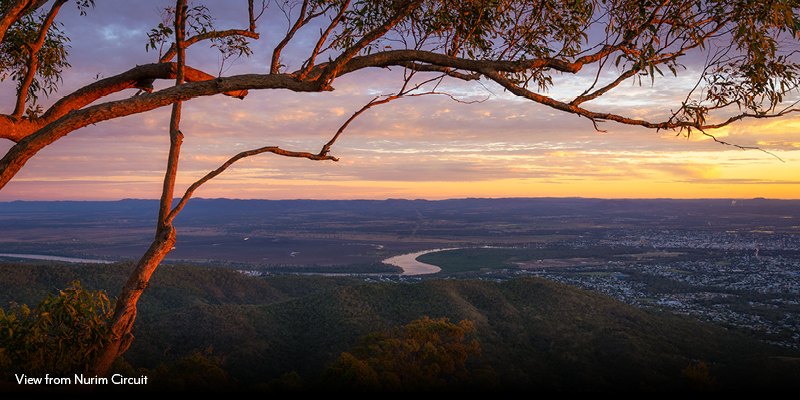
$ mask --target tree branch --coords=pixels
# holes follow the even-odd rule
[[[67,0],[57,0],[54,4],[40,27],[38,36],[35,42],[27,45],[30,56],[28,61],[26,74],[21,83],[18,92],[15,109],[11,116],[19,120],[24,111],[28,95],[28,91],[38,69],[38,53],[42,46],[49,30],[60,8]]]
[[[200,41],[230,36],[243,36],[258,40],[260,36],[259,34],[249,30],[233,29],[220,31],[213,31],[193,36],[185,40],[185,47],[188,47]],[[160,63],[169,62],[176,54],[176,45],[173,43],[164,55],[159,60]]]
[[[346,0],[337,14],[331,21],[331,22],[325,30],[321,32],[320,36],[309,58],[304,63],[298,78],[304,80],[309,72],[314,66],[316,57],[319,55],[321,48],[334,28],[338,25],[342,18],[350,3],[350,0]]]
[[[584,102],[592,100],[602,95],[612,89],[616,87],[622,82],[627,79],[633,76],[640,70],[637,66],[632,69],[628,70],[623,73],[616,79],[607,85],[603,87],[598,89],[590,94],[584,94],[577,97],[568,104],[575,106],[579,105]]]
[[[178,166],[180,152],[183,139],[183,135],[179,128],[181,116],[181,111],[182,101],[176,101],[173,105],[169,126],[170,142],[170,149],[168,158],[160,203],[157,232],[172,226],[167,220],[167,216],[172,202]],[[175,86],[179,86],[184,83],[184,75],[185,51],[186,45],[184,41],[185,34],[186,0],[177,0],[175,16],[175,45],[177,52],[177,70]]]
[[[160,203],[159,214],[155,237],[149,249],[140,260],[124,286],[117,300],[114,313],[108,325],[112,334],[111,340],[105,347],[92,369],[97,375],[104,376],[110,367],[114,359],[126,351],[132,339],[131,328],[137,312],[137,303],[141,294],[149,285],[149,280],[157,266],[170,251],[176,240],[176,232],[171,223],[167,221],[167,213],[171,205],[181,144],[183,136],[179,129],[181,110],[181,102],[174,102],[170,122],[170,149]],[[185,47],[184,43],[186,10],[186,0],[176,0],[175,32],[178,61],[178,68],[175,85],[178,86],[183,83],[183,72]]]
[[[170,223],[182,209],[195,191],[202,185],[220,174],[233,164],[243,158],[269,152],[275,154],[288,157],[305,158],[312,160],[327,160],[338,161],[338,158],[321,153],[319,154],[313,154],[305,152],[297,152],[280,149],[278,146],[268,146],[257,149],[242,152],[233,157],[219,167],[215,170],[210,172],[202,178],[194,183],[188,188],[178,204],[172,210],[165,220]]]
[[[300,14],[296,21],[280,42],[276,46],[273,51],[271,60],[270,73],[275,74],[279,73],[279,60],[282,49],[287,45],[299,28],[306,24],[308,21],[306,18],[307,7],[310,0],[304,0],[301,7]]]
[[[389,18],[380,26],[367,33],[357,42],[352,46],[346,49],[333,61],[327,64],[316,79],[322,89],[328,88],[335,77],[338,76],[341,69],[347,63],[357,54],[370,43],[386,34],[389,30],[411,13],[416,8],[421,4],[423,0],[405,0],[398,8],[394,15]]]
[[[135,67],[121,74],[94,82],[62,98],[52,106],[40,117],[34,120],[17,120],[8,116],[0,115],[0,137],[17,142],[32,133],[72,111],[80,109],[102,98],[125,89],[136,88],[151,92],[153,82],[157,79],[175,79],[177,72],[177,63],[163,63],[161,64],[148,64]],[[185,80],[189,82],[199,82],[213,80],[217,78],[202,71],[189,67],[184,67]],[[222,94],[243,99],[248,92],[246,88],[226,92]]]
[[[10,27],[21,18],[24,14],[30,10],[34,10],[39,8],[45,4],[47,0],[17,0],[6,6],[4,12],[0,18],[0,43],[4,39],[5,35]]]
[[[0,161],[0,190],[4,187],[8,182],[22,167],[32,157],[41,149],[73,131],[91,124],[124,116],[149,111],[172,103],[198,97],[238,91],[246,89],[287,89],[300,92],[319,92],[318,86],[309,82],[299,82],[287,75],[241,75],[228,78],[219,78],[206,81],[186,83],[182,85],[163,89],[157,92],[147,93],[127,99],[109,102],[68,112],[60,118],[23,137],[17,144],[12,147]]]

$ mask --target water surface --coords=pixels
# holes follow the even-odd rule
[[[414,275],[431,274],[440,272],[441,268],[437,266],[420,262],[415,259],[424,254],[441,251],[457,249],[458,248],[448,248],[446,249],[434,249],[405,254],[393,257],[383,260],[383,263],[394,265],[402,268],[404,272],[400,275]]]
[[[77,263],[92,263],[109,264],[115,262],[113,261],[91,259],[87,259],[67,257],[45,255],[23,254],[0,253],[0,257],[9,257],[30,259],[45,260],[66,262]]]

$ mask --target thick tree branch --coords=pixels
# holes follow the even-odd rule
[[[136,67],[121,74],[94,82],[62,98],[52,106],[40,117],[34,120],[18,120],[5,116],[0,116],[0,137],[18,142],[28,135],[32,133],[72,111],[80,109],[102,98],[125,89],[136,88],[152,91],[152,83],[158,79],[175,79],[177,71],[177,63],[163,63],[161,64],[148,64]],[[191,82],[198,82],[216,79],[216,77],[190,67],[185,67],[185,80]],[[247,89],[229,91],[222,94],[242,99],[247,93]]]
[[[16,0],[7,5],[0,19],[0,43],[4,39],[5,35],[10,27],[16,22],[27,12],[31,10],[35,10],[43,6],[48,0]]]
[[[521,72],[526,70],[547,68],[568,73],[577,73],[583,68],[583,63],[572,62],[551,58],[545,58],[517,61],[493,60],[475,60],[441,54],[425,50],[406,49],[402,50],[392,50],[354,57],[339,69],[339,76],[369,67],[406,66],[410,62],[417,62],[429,64],[433,66],[444,67],[476,72],[484,70],[490,70],[502,72]],[[309,72],[307,79],[311,80],[318,79],[325,69],[329,67],[330,62],[318,65]]]
[[[152,93],[147,93],[127,99],[109,102],[68,112],[63,116],[35,132],[24,137],[14,146],[7,153],[0,161],[0,189],[2,189],[27,161],[43,148],[71,132],[91,124],[124,116],[148,111],[177,102],[199,97],[239,91],[246,89],[287,89],[300,92],[315,92],[319,91],[315,84],[308,82],[299,82],[286,75],[241,75],[228,78],[219,78],[206,81],[186,83],[182,85],[168,88]]]
[[[131,329],[137,310],[137,303],[141,294],[149,285],[149,280],[156,267],[171,250],[176,238],[175,230],[171,223],[167,221],[167,214],[172,201],[180,151],[183,135],[179,130],[181,111],[181,102],[174,102],[170,121],[170,149],[164,181],[155,238],[151,246],[153,252],[149,251],[140,259],[135,270],[122,290],[115,307],[115,311],[109,323],[112,339],[105,347],[96,364],[92,366],[93,372],[99,376],[105,376],[114,359],[126,351],[132,339]],[[184,80],[185,45],[184,40],[185,34],[186,0],[176,0],[175,32],[178,61],[178,68],[175,85],[179,86]]]
[[[255,32],[256,25],[255,24],[256,18],[254,14],[254,7],[253,0],[248,0],[248,11],[249,29],[251,32]]]
[[[167,220],[167,216],[172,202],[178,166],[180,152],[183,140],[183,135],[180,129],[181,110],[182,102],[177,100],[173,105],[169,126],[170,142],[170,150],[167,163],[160,204],[158,223],[158,230],[162,230],[172,226]],[[175,16],[175,45],[177,52],[177,70],[175,86],[179,86],[184,83],[185,50],[187,45],[184,41],[185,36],[186,0],[177,0]]]
[[[48,124],[42,123],[34,136],[28,132],[20,134],[7,119],[0,119],[0,123],[11,127],[5,137],[20,140],[0,162],[0,187],[1,189],[35,152],[70,132],[90,124],[118,117],[151,110],[178,101],[203,96],[241,91],[248,89],[274,89],[281,88],[303,92],[315,92],[321,89],[313,82],[295,80],[293,75],[242,75],[191,83],[128,99],[75,110],[70,106],[86,104],[100,97],[96,90],[118,91],[125,87],[132,87],[138,79],[125,80],[120,77],[110,78],[112,82],[98,82],[64,99],[55,105],[39,120],[52,122]],[[340,75],[368,67],[383,67],[391,65],[405,65],[409,62],[421,62],[480,73],[497,82],[514,94],[563,111],[583,116],[593,120],[610,120],[630,125],[636,125],[656,129],[670,129],[688,127],[711,129],[744,118],[763,118],[754,114],[744,114],[722,124],[701,126],[691,121],[653,123],[612,114],[594,112],[532,92],[513,83],[499,72],[517,71],[524,67],[555,66],[569,71],[578,68],[558,60],[536,60],[512,62],[487,60],[477,61],[448,56],[420,50],[397,50],[354,58],[340,69]],[[174,67],[168,63],[137,67],[148,71],[148,75],[137,69],[129,71],[127,77],[152,77],[156,71],[166,78],[174,75]],[[311,74],[324,68],[323,64],[316,67],[308,77],[319,76]],[[55,122],[57,114],[62,114],[62,120]],[[187,80],[189,80],[191,70],[187,68]]]

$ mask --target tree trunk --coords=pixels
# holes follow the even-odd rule
[[[155,239],[126,282],[116,303],[114,316],[110,324],[112,335],[112,340],[105,348],[92,369],[95,374],[100,377],[105,376],[115,359],[128,349],[134,336],[130,332],[137,313],[136,304],[143,290],[149,286],[149,281],[155,269],[172,248],[176,241],[175,228],[170,224],[158,231]]]
[[[169,126],[170,138],[170,148],[160,204],[158,222],[154,241],[139,262],[125,284],[117,301],[114,314],[110,323],[112,338],[95,364],[93,371],[97,376],[105,376],[115,359],[127,350],[133,339],[131,331],[137,312],[136,304],[143,290],[149,286],[149,281],[154,271],[176,243],[176,233],[170,215],[183,135],[179,129],[181,114],[181,101],[174,102]],[[177,57],[176,87],[184,82],[184,71],[185,48],[184,44],[186,9],[186,0],[177,0],[175,12],[175,33]]]

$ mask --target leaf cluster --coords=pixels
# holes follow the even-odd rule
[[[731,106],[756,116],[765,116],[772,113],[780,113],[778,109],[791,93],[796,92],[800,86],[800,66],[798,62],[796,41],[800,38],[800,0],[774,0],[770,1],[716,1],[702,2],[707,8],[695,13],[700,17],[726,24],[716,37],[730,44],[719,47],[709,60],[702,78],[704,85],[702,96],[683,103],[682,108],[677,115],[678,119],[702,125],[706,123],[706,117],[711,111]]]
[[[17,82],[17,92],[21,87],[25,76],[29,68],[29,64],[33,50],[31,44],[36,42],[40,30],[46,15],[43,11],[30,10],[13,24],[6,33],[0,46],[0,81],[10,78]],[[71,67],[67,60],[69,39],[61,29],[62,24],[56,22],[52,24],[47,32],[41,48],[36,52],[37,62],[36,74],[27,91],[26,98],[32,102],[28,109],[30,114],[34,116],[38,115],[36,104],[40,94],[48,95],[56,91],[61,80],[61,74],[64,68]],[[1,8],[5,9],[8,4],[3,4]]]
[[[7,312],[0,309],[0,379],[7,380],[15,373],[23,373],[34,376],[43,376],[47,373],[63,376],[77,372],[88,372],[91,363],[112,336],[106,322],[112,316],[113,307],[104,292],[90,292],[83,289],[78,281],[74,281],[65,289],[60,291],[58,296],[49,295],[32,311],[25,305],[13,304]]]
[[[186,8],[186,26],[187,34],[193,36],[208,36],[211,41],[211,47],[218,49],[221,54],[223,62],[231,58],[248,57],[252,54],[249,43],[245,37],[240,35],[225,35],[218,32],[214,25],[215,20],[206,6],[199,5]],[[166,7],[161,11],[162,21],[157,27],[152,29],[147,33],[148,39],[145,50],[158,50],[161,57],[164,45],[173,40],[174,33],[173,26],[175,7]]]

